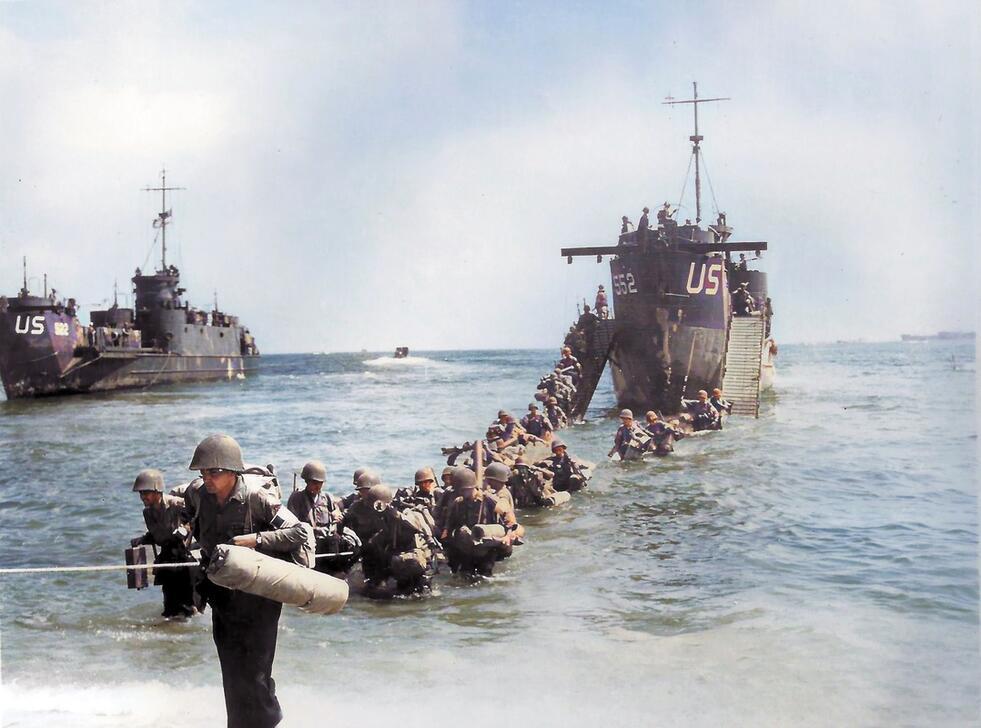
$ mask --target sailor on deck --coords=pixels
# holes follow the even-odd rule
[[[584,305],[583,312],[580,316],[575,326],[578,330],[583,332],[588,341],[594,328],[598,319],[597,314],[590,310],[589,305]],[[597,303],[600,299],[601,293],[605,302],[605,293],[601,285],[597,295]]]
[[[608,298],[603,285],[599,285],[595,298],[594,307],[597,315],[601,318],[608,318]]]
[[[645,206],[639,219],[637,226],[637,235],[639,243],[643,243],[647,242],[648,232],[650,228],[649,221],[649,208]]]

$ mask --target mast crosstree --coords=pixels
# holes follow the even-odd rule
[[[166,227],[169,223],[172,216],[172,210],[168,210],[166,204],[166,192],[171,191],[184,190],[187,188],[179,187],[168,187],[166,184],[166,169],[161,170],[161,186],[156,188],[150,187],[142,188],[146,191],[161,191],[161,210],[158,214],[157,218],[154,222],[153,227],[161,229],[161,272],[167,271],[166,258]]]
[[[665,105],[692,104],[694,113],[694,134],[688,138],[693,144],[692,154],[694,158],[695,168],[696,212],[696,223],[701,222],[700,183],[700,143],[704,138],[698,132],[698,104],[717,101],[732,100],[728,97],[704,98],[699,100],[697,92],[697,82],[693,82],[693,98],[689,100],[670,100],[661,102]]]

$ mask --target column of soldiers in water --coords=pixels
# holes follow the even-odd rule
[[[524,542],[525,530],[518,520],[516,509],[558,505],[589,484],[590,467],[572,457],[555,432],[569,425],[582,366],[566,345],[553,371],[542,378],[527,414],[519,421],[501,409],[480,442],[442,450],[449,458],[438,479],[430,466],[416,470],[412,488],[393,489],[368,467],[353,473],[353,492],[344,498],[325,491],[326,467],[318,460],[307,461],[299,474],[304,486],[292,492],[285,507],[275,467],[245,467],[238,442],[226,435],[211,435],[197,446],[189,467],[201,476],[165,492],[164,475],[158,470],[142,470],[131,488],[140,495],[147,532],[132,542],[156,547],[155,563],[190,563],[195,541],[201,554],[199,566],[155,571],[155,583],[162,587],[165,617],[185,618],[212,606],[213,634],[221,666],[229,724],[276,724],[282,716],[271,674],[282,605],[276,601],[214,585],[207,578],[207,565],[218,544],[229,543],[344,578],[360,560],[365,596],[407,595],[427,590],[443,559],[454,574],[490,576],[496,564]],[[648,411],[645,428],[657,454],[666,454],[680,431]],[[689,406],[696,429],[706,416],[731,408],[716,389],[711,400],[703,390]],[[623,410],[615,450],[622,447],[633,427],[632,412]]]
[[[274,466],[246,467],[237,441],[226,435],[211,435],[197,446],[189,467],[201,475],[166,492],[163,473],[152,468],[139,472],[133,485],[143,504],[147,533],[132,542],[157,548],[156,564],[193,562],[192,545],[201,548],[199,565],[186,568],[157,570],[154,577],[164,592],[164,617],[185,618],[211,607],[214,639],[221,667],[229,725],[275,725],[283,718],[271,675],[282,603],[210,583],[207,568],[220,543],[238,546],[344,578],[360,560],[366,596],[384,596],[425,591],[443,559],[454,574],[491,576],[494,565],[524,541],[525,529],[517,520],[516,507],[552,505],[569,499],[569,492],[585,487],[589,471],[572,458],[534,404],[520,425],[502,410],[493,424],[486,449],[473,447],[465,463],[444,468],[438,481],[432,467],[418,468],[412,488],[392,489],[371,469],[359,468],[353,475],[354,492],[344,498],[324,491],[327,468],[318,460],[307,461],[299,475],[304,487],[294,489],[285,506]]]
[[[657,456],[665,456],[674,451],[673,442],[686,436],[682,423],[690,425],[692,431],[721,430],[723,426],[723,416],[731,413],[733,404],[724,398],[721,388],[714,388],[711,398],[706,390],[699,390],[696,399],[682,399],[682,408],[687,411],[676,419],[666,420],[652,410],[646,412],[643,425],[635,422],[632,410],[623,408],[619,415],[621,423],[615,435],[613,446],[609,452],[608,457],[618,454],[621,460],[639,459],[649,452]]]

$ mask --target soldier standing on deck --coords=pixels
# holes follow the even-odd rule
[[[165,480],[160,470],[146,469],[137,474],[132,490],[138,493],[144,505],[143,517],[147,528],[146,534],[133,540],[132,546],[143,544],[154,545],[159,549],[154,564],[189,562],[191,557],[188,547],[190,533],[181,518],[184,502],[182,498],[163,493]],[[154,583],[162,587],[164,606],[162,617],[190,617],[194,614],[192,581],[189,568],[176,569],[162,569],[154,571]]]
[[[201,440],[194,453],[188,469],[200,471],[203,481],[193,518],[194,531],[201,545],[202,563],[206,566],[218,545],[227,543],[289,558],[305,566],[310,566],[313,559],[313,535],[310,527],[302,523],[266,490],[247,485],[240,474],[245,470],[239,445],[232,437],[219,434]],[[206,597],[212,608],[214,640],[220,660],[228,728],[270,728],[278,724],[283,717],[271,674],[277,640],[281,603],[241,591],[222,588],[205,580]]]
[[[643,243],[647,241],[648,232],[650,228],[649,221],[649,208],[645,206],[639,219],[637,226],[638,237],[640,242]]]
[[[597,316],[604,319],[608,318],[609,309],[608,308],[608,298],[603,285],[599,285],[594,302],[594,308]]]

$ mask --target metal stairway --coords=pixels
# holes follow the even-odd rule
[[[764,334],[764,324],[763,317],[757,314],[746,316],[731,316],[723,386],[724,397],[733,403],[732,414],[759,417],[760,380]]]
[[[615,319],[600,319],[596,323],[587,343],[587,351],[580,361],[582,368],[582,373],[573,404],[570,418],[574,423],[583,421],[588,407],[603,372],[608,359],[615,330]]]

